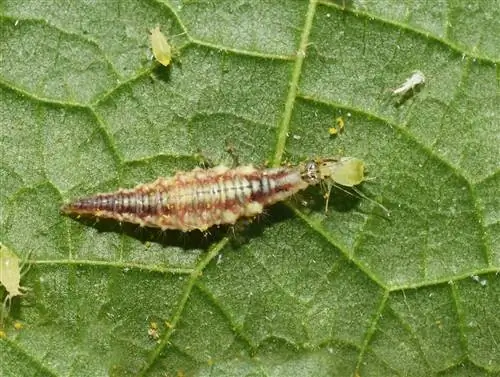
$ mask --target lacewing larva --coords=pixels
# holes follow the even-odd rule
[[[165,35],[160,31],[160,27],[158,26],[155,28],[150,30],[150,34],[149,38],[151,43],[151,48],[154,56],[157,61],[161,64],[166,67],[171,63],[172,59],[172,48],[167,39]]]
[[[224,166],[218,166],[210,169],[197,168],[189,172],[178,172],[175,176],[168,178],[160,178],[152,183],[140,185],[132,189],[123,189],[116,192],[95,195],[77,200],[62,207],[62,213],[109,218],[138,224],[142,226],[158,227],[163,230],[170,229],[189,231],[197,229],[204,231],[215,225],[234,224],[240,217],[253,217],[261,213],[264,207],[285,199],[308,186],[307,182],[303,180],[299,170],[285,167],[264,169],[257,169],[252,166],[241,166],[231,169]]]
[[[3,285],[7,292],[6,296],[3,303],[3,310],[8,311],[12,298],[16,296],[23,296],[28,289],[20,285],[21,275],[21,271],[20,258],[13,252],[4,245],[0,244],[0,283]]]
[[[334,185],[352,187],[364,181],[364,163],[360,159],[348,157],[319,159],[289,167],[285,167],[258,169],[250,165],[237,167],[233,169],[222,166],[206,169],[197,168],[189,172],[179,172],[169,178],[159,178],[151,183],[139,185],[131,189],[121,189],[115,192],[104,193],[82,198],[65,205],[60,209],[64,214],[85,215],[133,223],[143,226],[157,227],[163,230],[170,229],[185,231],[199,230],[204,231],[213,226],[236,223],[240,218],[251,218],[263,212],[264,207],[286,199],[310,186],[325,183],[330,188]]]
[[[420,71],[418,70],[413,72],[411,76],[399,87],[393,90],[392,89],[392,94],[395,95],[401,95],[403,96],[407,94],[410,90],[414,90],[417,87],[424,84],[426,80],[424,74]]]

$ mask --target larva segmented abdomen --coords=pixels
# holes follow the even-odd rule
[[[286,167],[259,170],[251,166],[244,166],[233,169],[220,166],[212,169],[196,169],[190,172],[180,172],[171,178],[160,178],[153,183],[140,185],[132,189],[97,195],[77,200],[63,207],[62,212],[70,214],[89,215],[134,223],[147,226],[188,231],[196,229],[205,230],[214,225],[233,224],[241,217],[252,217],[261,213],[264,206],[286,199],[309,185],[302,179],[300,170]]]

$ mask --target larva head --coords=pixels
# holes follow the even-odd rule
[[[314,160],[312,160],[300,165],[300,167],[301,175],[302,179],[310,185],[315,185],[319,183],[320,181],[320,174],[319,167],[318,163]]]

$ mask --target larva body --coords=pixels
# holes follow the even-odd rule
[[[300,168],[285,168],[256,169],[252,166],[242,166],[232,169],[222,166],[210,169],[196,169],[190,172],[179,172],[171,178],[159,178],[154,183],[143,184],[131,189],[122,189],[115,192],[100,194],[80,199],[62,207],[62,212],[69,214],[88,215],[138,224],[142,226],[157,227],[163,230],[174,229],[184,231],[199,230],[203,231],[215,225],[234,224],[240,217],[253,217],[261,213],[264,207],[283,200],[308,187],[309,183],[303,177]]]
[[[21,269],[20,258],[13,252],[5,246],[0,243],[0,283],[3,285],[7,292],[3,305],[4,309],[8,309],[11,299],[16,296],[22,296],[27,289],[27,288],[20,286],[21,274]]]

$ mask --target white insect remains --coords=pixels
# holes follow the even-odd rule
[[[4,287],[7,292],[5,299],[4,299],[1,318],[3,321],[3,315],[4,311],[8,312],[10,308],[10,304],[13,297],[17,296],[21,296],[25,294],[28,288],[20,286],[21,274],[20,258],[13,252],[5,246],[0,243],[0,282]]]
[[[413,72],[412,76],[407,79],[401,86],[391,91],[393,95],[398,95],[405,96],[409,91],[413,91],[418,87],[424,84],[426,80],[424,74],[420,71],[418,70]]]

